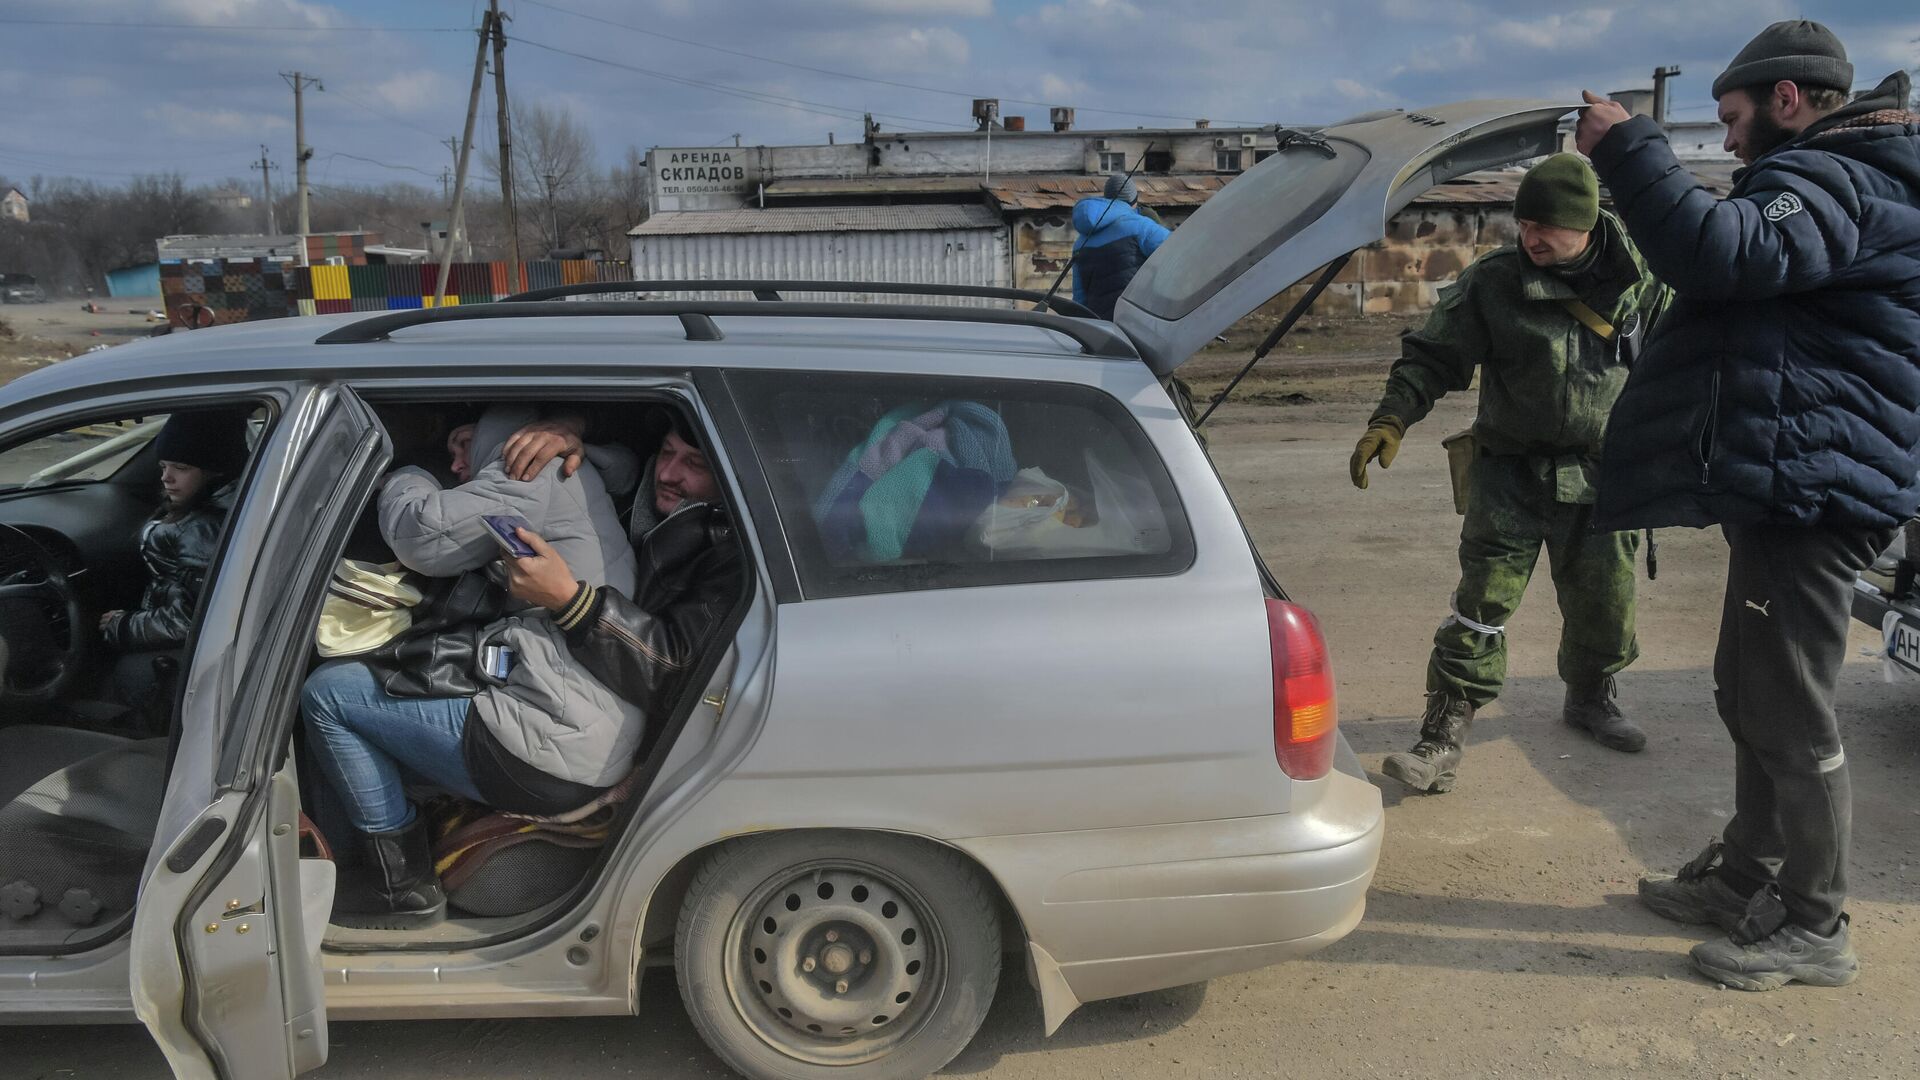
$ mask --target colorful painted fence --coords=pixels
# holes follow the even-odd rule
[[[161,286],[171,324],[181,326],[220,324],[286,316],[414,309],[434,306],[439,267],[433,264],[337,265],[298,267],[262,260],[206,263],[170,263],[161,265]],[[520,291],[590,282],[631,280],[628,263],[576,260],[521,263],[519,275],[505,262],[453,264],[449,269],[445,305],[495,302]]]

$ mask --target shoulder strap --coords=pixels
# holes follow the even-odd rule
[[[1566,298],[1559,301],[1569,314],[1605,341],[1611,341],[1617,332],[1615,326],[1578,298]]]

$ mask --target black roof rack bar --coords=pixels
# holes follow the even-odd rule
[[[1032,326],[1060,333],[1076,341],[1084,354],[1103,358],[1138,359],[1138,353],[1124,336],[1107,323],[1034,311],[927,305],[777,301],[583,301],[563,304],[501,301],[492,303],[391,311],[332,329],[315,340],[320,345],[361,344],[388,340],[393,332],[413,326],[494,319],[608,316],[678,317],[691,341],[719,341],[723,336],[713,321],[714,316],[806,317],[947,322]]]
[[[818,281],[739,279],[707,280],[678,279],[653,281],[592,282],[530,290],[502,298],[502,302],[523,302],[602,294],[702,291],[751,292],[760,301],[781,301],[783,292],[855,292],[937,296],[959,296],[1032,302],[1037,308],[1050,307],[1058,314],[1084,318],[1097,318],[1094,312],[1074,300],[1030,290],[992,286],[948,285],[920,283],[889,283],[854,281]]]

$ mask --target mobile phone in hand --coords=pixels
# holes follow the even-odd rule
[[[508,556],[516,559],[533,557],[538,553],[517,535],[517,529],[524,528],[531,531],[531,523],[516,515],[482,515],[481,519],[489,534]]]

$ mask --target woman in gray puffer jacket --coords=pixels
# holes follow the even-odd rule
[[[140,531],[140,553],[151,575],[136,608],[104,612],[99,621],[99,631],[106,648],[117,655],[110,678],[115,699],[158,720],[159,704],[150,701],[160,684],[155,662],[178,658],[190,632],[201,591],[234,498],[235,481],[247,462],[246,424],[251,408],[186,411],[171,415],[153,443],[159,459],[162,502]]]

